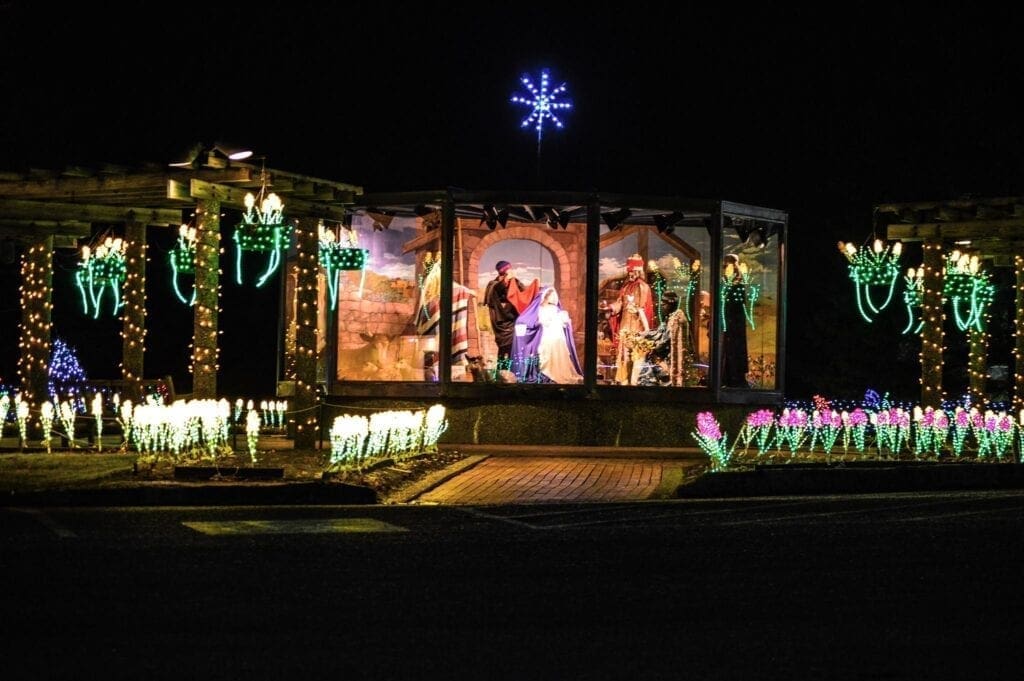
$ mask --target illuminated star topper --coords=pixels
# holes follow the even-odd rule
[[[543,128],[546,120],[550,120],[557,128],[563,128],[564,124],[554,112],[573,108],[570,100],[557,101],[560,95],[564,94],[566,90],[565,82],[549,92],[549,72],[546,68],[541,71],[540,88],[536,86],[528,75],[521,76],[521,83],[526,87],[530,94],[526,96],[512,95],[511,102],[518,104],[523,104],[531,108],[530,113],[521,121],[521,127],[526,128],[532,124],[537,132],[538,150],[539,157]]]

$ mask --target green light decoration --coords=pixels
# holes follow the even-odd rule
[[[357,235],[354,230],[340,229],[337,234],[332,230],[327,228],[321,223],[319,227],[319,262],[325,269],[331,309],[336,311],[341,271],[361,271],[359,293],[361,297],[365,282],[368,251],[357,247]]]
[[[242,217],[242,222],[236,227],[233,238],[236,243],[236,280],[239,285],[243,284],[242,263],[242,251],[270,253],[266,269],[256,282],[256,286],[260,287],[276,272],[282,260],[282,252],[289,247],[292,234],[292,226],[284,222],[283,209],[284,205],[275,193],[271,193],[260,201],[258,211],[256,196],[249,192],[245,197],[246,210]]]
[[[195,304],[196,294],[194,282],[191,297],[187,299],[180,289],[178,279],[180,274],[194,275],[195,271],[196,247],[197,238],[196,229],[187,225],[181,225],[179,232],[179,237],[175,247],[169,253],[169,262],[172,272],[172,284],[175,295],[183,303],[191,306]]]
[[[983,317],[995,294],[995,286],[991,283],[989,274],[980,269],[980,262],[977,255],[971,255],[954,250],[946,258],[943,294],[952,306],[957,327],[962,331],[973,329],[983,331]]]
[[[756,329],[753,314],[754,306],[759,297],[760,286],[751,282],[747,265],[741,262],[736,269],[730,262],[725,268],[719,294],[720,299],[719,316],[722,332],[727,331],[727,326],[725,310],[727,304],[737,304],[741,305],[746,319],[752,330]]]
[[[854,281],[858,309],[863,318],[869,323],[873,321],[868,312],[876,314],[885,309],[892,300],[896,281],[899,274],[899,258],[902,251],[902,242],[897,242],[891,246],[887,246],[879,239],[875,239],[871,250],[863,249],[859,250],[851,243],[838,242],[839,249],[849,262],[849,276]],[[876,304],[872,292],[874,288],[887,289],[886,297],[881,304]]]
[[[98,319],[104,290],[109,287],[113,300],[112,314],[116,315],[123,304],[120,294],[121,287],[126,279],[126,256],[127,244],[121,239],[108,236],[94,251],[88,246],[82,246],[82,259],[75,274],[75,279],[82,298],[84,313],[88,315],[91,309],[94,318]]]
[[[685,316],[688,321],[692,321],[692,300],[695,292],[699,290],[701,273],[701,262],[699,258],[692,260],[688,266],[684,266],[674,255],[672,261],[673,271],[671,288],[681,295],[683,300],[682,307]]]
[[[924,267],[916,269],[909,268],[904,279],[906,286],[903,294],[903,298],[908,317],[907,326],[902,330],[902,334],[919,333],[923,327],[923,319],[918,319],[915,326],[915,309],[920,310],[923,301],[924,285]]]

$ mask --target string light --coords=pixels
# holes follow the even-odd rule
[[[727,302],[741,305],[746,319],[751,329],[755,328],[753,313],[753,307],[759,297],[760,286],[751,281],[746,263],[740,263],[738,268],[731,263],[725,266],[719,293],[720,301],[719,305],[721,328],[723,332],[727,331],[727,327],[725,311]]]
[[[22,315],[19,330],[19,348],[18,373],[23,399],[33,404],[45,399],[48,387],[52,309],[51,295],[52,273],[52,236],[42,242],[31,245],[21,258],[21,283],[19,290]]]
[[[915,333],[920,333],[924,323],[923,318],[919,318],[915,327],[915,319],[914,310],[921,308],[924,289],[924,268],[920,266],[917,270],[909,268],[904,279],[906,287],[904,291],[903,298],[908,317],[907,326],[903,329],[902,334]]]
[[[120,290],[126,278],[126,256],[127,244],[123,239],[107,236],[105,240],[94,250],[88,245],[82,247],[81,253],[82,257],[75,275],[75,280],[81,294],[85,314],[89,314],[90,304],[93,311],[93,317],[98,319],[100,311],[100,303],[105,289],[109,287],[114,302],[112,312],[115,316],[123,304],[120,297]]]
[[[277,269],[282,261],[282,252],[290,246],[292,227],[284,221],[284,204],[276,193],[266,193],[266,175],[264,171],[262,184],[258,197],[250,192],[246,194],[244,201],[246,210],[242,215],[242,220],[236,227],[233,238],[236,243],[236,280],[239,285],[243,284],[242,261],[242,251],[270,253],[266,269],[256,282],[257,287],[262,286]]]
[[[168,258],[172,273],[172,284],[175,295],[181,302],[191,306],[195,304],[196,292],[194,282],[191,296],[187,298],[181,292],[178,279],[180,274],[194,275],[196,264],[196,248],[197,232],[195,227],[183,224],[179,229],[179,236],[174,248],[169,251]]]
[[[324,267],[328,288],[330,310],[336,311],[341,272],[359,270],[361,274],[358,294],[361,298],[365,282],[368,251],[357,247],[357,235],[355,230],[339,228],[337,234],[320,223],[318,227],[319,243],[319,262]]]
[[[978,331],[982,330],[982,318],[986,310],[994,299],[995,287],[989,280],[989,274],[981,269],[978,256],[954,250],[946,258],[943,294],[950,303],[954,313],[954,318],[959,329],[963,331],[973,328]]]
[[[849,265],[849,275],[854,283],[858,309],[863,318],[869,323],[873,321],[868,311],[875,315],[886,308],[891,301],[899,271],[899,258],[902,251],[902,243],[898,241],[891,246],[887,246],[879,239],[875,239],[872,249],[857,249],[854,244],[840,241],[838,245],[840,251],[847,258]],[[878,287],[888,290],[886,296],[882,304],[876,304],[872,290]]]

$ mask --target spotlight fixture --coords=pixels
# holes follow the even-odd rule
[[[632,215],[631,209],[626,208],[622,208],[617,210],[601,214],[603,219],[606,223],[612,232],[621,227],[622,223]]]
[[[480,221],[480,224],[486,223],[490,230],[494,230],[499,224],[504,228],[508,220],[508,208],[499,210],[492,205],[485,205],[483,208],[483,215]]]
[[[546,223],[550,228],[555,229],[561,228],[566,230],[571,218],[571,213],[568,211],[560,211],[554,208],[544,208],[543,213]]]
[[[221,154],[230,160],[244,160],[253,156],[253,151],[246,148],[228,144],[221,142],[216,142],[213,146],[212,151]]]
[[[653,219],[659,233],[672,233],[676,224],[685,218],[685,214],[675,211],[670,214],[664,214],[654,215]]]

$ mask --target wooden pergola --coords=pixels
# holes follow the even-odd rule
[[[342,222],[347,209],[362,192],[362,187],[234,161],[216,149],[203,150],[185,164],[124,167],[68,168],[62,171],[0,172],[0,236],[23,243],[19,377],[22,397],[35,407],[46,398],[50,349],[52,257],[54,247],[78,248],[78,239],[92,236],[94,224],[121,225],[128,248],[122,312],[122,380],[126,395],[139,399],[144,373],[146,239],[148,227],[178,229],[194,211],[197,241],[192,369],[194,398],[217,397],[218,309],[220,258],[220,215],[223,208],[243,210],[246,193],[258,193],[262,187],[279,195],[285,204],[286,219],[295,222],[298,258],[296,267],[298,306],[295,411],[304,415],[296,428],[296,446],[312,446],[315,441],[315,393],[317,354],[318,223],[323,219]]]
[[[921,404],[938,408],[942,399],[943,333],[943,282],[946,254],[954,248],[970,251],[993,266],[1014,268],[1016,286],[1013,391],[1013,409],[1016,414],[1024,405],[1024,249],[1024,197],[966,198],[956,200],[881,204],[875,207],[875,223],[877,231],[883,231],[889,240],[923,243],[924,292],[922,305]],[[969,341],[970,394],[973,400],[983,401],[987,361],[985,331],[971,329]]]

